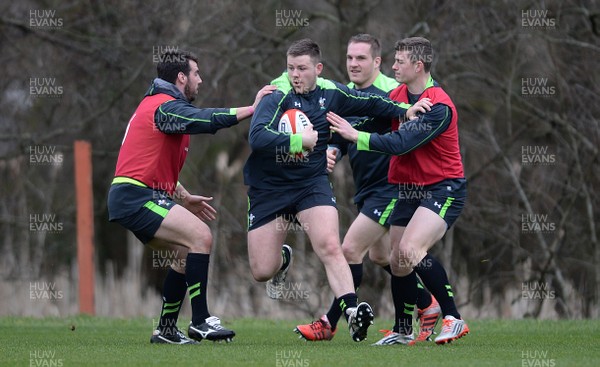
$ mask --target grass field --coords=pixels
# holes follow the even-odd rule
[[[135,366],[158,365],[185,366],[303,366],[547,366],[600,366],[600,320],[554,321],[521,320],[501,321],[469,321],[471,334],[444,347],[426,343],[412,347],[401,346],[373,347],[369,345],[379,339],[378,329],[391,325],[378,319],[370,331],[368,340],[361,343],[351,341],[344,324],[340,324],[340,330],[332,342],[311,343],[300,340],[292,330],[298,322],[249,319],[230,320],[224,324],[236,330],[237,336],[232,344],[203,342],[199,345],[179,346],[149,344],[153,323],[152,319],[114,319],[78,316],[64,319],[54,318],[38,319],[5,317],[0,319],[0,366]]]

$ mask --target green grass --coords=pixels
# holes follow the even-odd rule
[[[282,321],[251,319],[240,319],[227,322],[226,326],[233,328],[238,335],[231,344],[206,342],[193,346],[150,345],[149,339],[153,323],[151,319],[114,319],[79,316],[68,318],[49,318],[41,319],[8,317],[0,318],[0,366],[87,366],[91,365],[124,366],[169,365],[174,366],[201,365],[221,367],[228,366],[394,366],[398,365],[407,366],[596,366],[600,365],[600,320],[554,321],[519,320],[504,321],[469,320],[471,334],[444,347],[426,343],[412,347],[401,346],[373,347],[369,344],[379,339],[377,329],[389,324],[377,319],[367,342],[356,343],[351,340],[342,323],[334,341],[311,343],[300,340],[292,330],[297,322],[288,320]]]

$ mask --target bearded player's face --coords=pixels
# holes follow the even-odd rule
[[[187,82],[184,87],[184,91],[185,95],[189,102],[194,101],[199,92],[199,87],[202,82],[202,80],[199,74],[199,69],[197,64],[194,60],[189,60],[190,67],[190,71],[187,77]]]

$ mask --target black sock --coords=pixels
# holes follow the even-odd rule
[[[330,323],[333,331],[337,326],[337,324],[342,314],[342,310],[341,309],[337,298],[334,298],[329,310],[326,315]],[[353,280],[355,289],[357,292],[362,281],[363,271],[363,264],[361,263],[359,264],[349,264],[352,275]]]
[[[349,308],[353,308],[357,307],[358,299],[356,293],[348,293],[338,298],[338,304],[347,322],[349,317],[349,315],[345,311]]]
[[[425,288],[420,279],[418,279],[417,290],[417,308],[421,310],[425,309],[431,305],[432,301],[431,293]]]
[[[363,274],[363,265],[364,264],[361,263],[357,264],[349,264],[353,280],[355,291],[359,291],[358,290],[362,282]]]
[[[206,293],[208,276],[209,259],[210,255],[208,254],[196,253],[188,253],[186,260],[186,279],[192,310],[192,322],[195,326],[205,322],[206,318],[210,317],[208,310]]]
[[[162,296],[163,302],[158,329],[166,332],[173,329],[177,323],[179,312],[187,290],[185,274],[182,274],[177,272],[171,268],[167,274],[164,281]]]
[[[407,335],[412,335],[412,321],[417,298],[417,279],[416,274],[413,270],[409,275],[402,277],[392,276],[391,288],[395,309],[395,323],[392,331]]]
[[[415,270],[425,285],[437,300],[444,316],[451,315],[460,320],[461,317],[457,310],[451,286],[450,286],[446,272],[442,265],[434,258],[428,254],[415,268]]]
[[[424,286],[419,278],[417,278],[417,305],[418,309],[424,309],[430,306],[432,301],[431,296],[429,292]],[[390,264],[382,268],[392,276]]]

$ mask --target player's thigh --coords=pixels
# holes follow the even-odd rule
[[[311,207],[298,212],[296,216],[298,221],[304,229],[311,242],[314,250],[319,256],[334,252],[341,251],[339,236],[339,221],[337,209],[333,206],[325,205]]]
[[[405,229],[400,241],[400,250],[410,252],[415,259],[419,261],[425,256],[427,251],[439,240],[443,237],[447,229],[447,223],[438,214],[425,207],[419,207],[415,212]]]
[[[380,266],[385,266],[389,264],[389,261],[391,249],[391,238],[389,233],[386,229],[386,233],[377,240],[369,250],[369,259],[374,263]]]
[[[248,252],[251,269],[258,271],[266,269],[271,269],[280,266],[281,258],[281,249],[287,234],[286,226],[282,226],[280,217],[275,219],[249,231],[247,236],[248,240]]]
[[[449,227],[453,224],[460,214],[465,204],[466,196],[466,179],[447,179],[435,184],[427,186],[424,191],[426,197],[420,201],[419,207],[415,211],[407,225],[401,243],[401,248],[407,251],[414,251],[415,255],[410,257],[420,257],[419,261],[426,255],[421,253],[430,249],[437,241],[441,239]]]
[[[406,228],[406,226],[391,225],[389,233],[391,250],[397,249],[398,248],[403,237],[404,232]]]
[[[167,216],[172,217],[177,214],[168,214],[173,211],[177,212],[180,208],[176,208],[177,204],[163,192],[154,190],[149,188],[133,184],[113,184],[110,189],[108,198],[109,220],[117,222],[129,230],[143,243],[148,243],[154,239],[158,230],[163,224]],[[177,241],[181,240],[189,246],[185,238],[181,239],[179,235]]]
[[[342,246],[345,256],[349,263],[360,263],[367,252],[387,233],[387,228],[369,218],[360,212],[357,217],[353,222],[345,235]]]
[[[169,210],[155,234],[155,238],[166,242],[180,245],[188,248],[194,251],[203,250],[210,250],[210,246],[212,241],[212,237],[209,226],[192,213],[180,205],[176,205]]]

